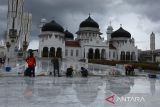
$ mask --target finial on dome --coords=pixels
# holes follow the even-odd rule
[[[55,21],[55,17],[53,16],[54,17],[50,17],[52,18],[51,21]]]
[[[111,19],[109,23],[110,23],[110,27],[112,23]]]
[[[120,27],[122,27],[122,24],[120,24]]]

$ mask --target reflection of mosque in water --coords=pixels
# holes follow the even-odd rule
[[[108,79],[109,87],[105,87],[108,88],[109,88],[110,91],[114,93],[112,94],[115,94],[120,97],[124,95],[129,93],[131,89],[131,86],[135,85],[134,84],[134,79],[135,78],[131,77],[117,78],[119,77],[113,78],[114,77]]]
[[[82,79],[76,81],[75,84],[76,85],[75,88],[74,88],[77,94],[77,97],[82,104],[86,106],[87,106],[94,102],[96,99],[99,91],[98,87],[103,85],[102,84],[102,83],[96,79],[94,80],[95,79],[91,80],[93,79],[82,78]],[[99,83],[94,83],[97,82]]]
[[[156,90],[156,85],[155,87],[156,79],[149,79],[150,83],[150,92],[153,96],[155,94]]]
[[[36,84],[38,85],[37,88],[37,92],[39,93],[37,93],[39,97],[44,98],[50,98],[54,97],[55,99],[59,94],[60,96],[60,92],[61,93],[63,88],[62,88],[61,84],[60,86],[57,80],[57,79],[54,78],[52,81],[53,82],[48,83],[50,82],[45,83],[47,82],[39,81],[40,82]]]
[[[63,93],[67,91],[67,88],[72,88],[73,81],[72,78],[50,78],[51,82],[45,81],[43,81],[39,80],[37,84],[37,96],[41,98],[45,98],[46,100],[49,99],[53,101],[51,102],[57,101],[58,98],[59,100],[59,97],[63,96],[65,98],[66,95]]]
[[[85,106],[91,106],[91,105],[96,103],[96,101],[102,98],[104,93],[103,90],[103,88],[105,92],[105,96],[109,96],[111,93],[114,94],[115,94],[120,97],[130,92],[131,88],[134,84],[134,78],[132,77],[126,77],[122,78],[116,77],[108,77],[106,82],[104,82],[99,78],[101,77],[83,78],[74,78],[76,79],[70,78],[56,78],[40,77],[35,80],[31,78],[32,79],[26,79],[26,83],[27,85],[24,91],[24,95],[28,100],[29,101],[43,101],[43,103],[52,102],[52,103],[59,102],[62,97],[63,99],[63,100],[67,101],[67,103],[73,100],[74,97],[74,102],[79,102]],[[153,88],[150,90],[154,90],[154,87],[150,87]],[[152,83],[156,81],[150,81]]]

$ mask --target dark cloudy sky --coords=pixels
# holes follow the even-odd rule
[[[25,11],[28,12],[32,13],[33,17],[32,34],[32,38],[34,38],[31,43],[30,48],[36,48],[38,47],[37,42],[37,37],[39,33],[39,31],[38,27],[40,23],[39,23],[41,18],[46,18],[49,22],[53,19],[55,20],[65,28],[68,28],[71,32],[75,34],[79,27],[80,22],[87,18],[89,13],[91,13],[91,17],[99,23],[100,29],[103,34],[102,36],[106,38],[106,33],[105,33],[110,21],[112,22],[112,25],[115,31],[116,30],[120,27],[120,24],[122,24],[123,28],[130,32],[135,39],[136,41],[136,45],[138,45],[138,48],[143,49],[149,49],[149,38],[152,31],[155,32],[156,36],[156,48],[160,48],[160,43],[157,42],[160,41],[160,13],[159,15],[160,7],[160,0],[25,0]],[[0,35],[2,36],[6,28],[6,24],[7,4],[7,0],[0,0]]]

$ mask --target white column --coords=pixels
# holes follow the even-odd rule
[[[118,60],[121,60],[121,51],[119,51],[118,54]]]
[[[88,51],[89,50],[85,49],[85,54],[87,60],[88,58]]]
[[[102,50],[100,49],[99,48],[100,58],[101,60],[102,54]]]

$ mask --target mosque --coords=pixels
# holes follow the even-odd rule
[[[101,37],[102,33],[100,32],[99,25],[90,15],[89,17],[80,23],[78,31],[76,33],[77,35],[75,39],[73,34],[67,30],[64,31],[64,28],[59,24],[56,21],[52,20],[53,21],[49,22],[48,23],[46,19],[41,19],[41,32],[39,36],[39,57],[44,58],[53,57],[55,56],[60,58],[77,59],[77,60],[84,59],[100,59],[124,61],[138,61],[138,49],[135,45],[135,41],[134,39],[129,32],[123,29],[122,26],[117,30],[113,31],[113,26],[109,25],[106,32],[107,40],[105,40]]]

